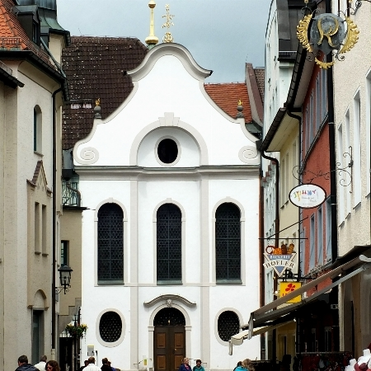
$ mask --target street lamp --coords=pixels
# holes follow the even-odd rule
[[[73,270],[67,265],[63,265],[57,270],[59,271],[60,287],[61,288],[57,288],[57,292],[60,293],[63,289],[64,295],[68,291],[71,286],[70,285],[71,277],[71,273]]]

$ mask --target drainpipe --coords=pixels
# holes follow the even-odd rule
[[[60,88],[53,92],[52,97],[53,101],[52,106],[53,110],[53,114],[52,118],[53,122],[53,176],[52,180],[53,186],[53,204],[52,208],[53,214],[52,239],[52,289],[52,331],[52,342],[51,351],[52,359],[56,359],[55,355],[56,341],[56,333],[57,335],[56,326],[56,281],[56,268],[57,260],[56,262],[57,254],[56,249],[57,245],[56,236],[57,236],[56,225],[56,219],[57,205],[56,207],[57,186],[56,177],[57,167],[56,160],[57,162],[56,149],[57,145],[56,114],[56,94],[63,90],[61,86]]]
[[[276,200],[275,207],[275,246],[279,246],[279,232],[280,228],[279,224],[279,179],[280,181],[279,172],[279,162],[277,158],[271,157],[265,154],[265,150],[261,151],[261,155],[262,157],[275,163],[276,167],[276,179],[275,196]]]
[[[262,157],[275,163],[276,167],[275,176],[276,174],[275,197],[275,246],[279,246],[279,228],[280,230],[279,221],[279,178],[279,162],[276,158],[266,155],[264,150],[262,150],[261,155]],[[276,330],[274,329],[272,333],[273,340],[272,345],[272,360],[275,364],[276,360],[276,356],[277,352],[276,347]],[[265,288],[264,281],[264,276],[261,281],[260,290],[260,305],[262,306],[265,304],[264,299],[264,292]],[[260,259],[263,260],[264,246],[264,233],[260,243]],[[261,336],[261,343],[265,343],[265,332]],[[277,280],[274,280],[274,291],[278,290],[277,289]],[[264,273],[263,263],[264,262],[260,261],[260,268]],[[267,359],[267,353],[265,357]]]
[[[332,261],[333,263],[336,259],[338,255],[337,218],[337,204],[336,185],[337,183],[336,164],[335,131],[334,114],[334,103],[333,80],[332,68],[327,70],[327,83],[328,105],[328,114],[329,136],[329,143],[330,177],[330,190],[331,220],[331,230],[332,244],[331,248],[332,256]],[[329,12],[331,11],[331,6],[330,1],[327,0],[326,5],[326,11]],[[329,63],[332,59],[331,53],[327,56],[327,60]]]

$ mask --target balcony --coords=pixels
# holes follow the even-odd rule
[[[78,207],[80,207],[81,201],[81,195],[79,191],[78,190],[78,181],[64,180],[62,182],[62,200],[63,206]]]

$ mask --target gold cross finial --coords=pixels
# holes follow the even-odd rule
[[[170,14],[169,9],[170,9],[169,4],[166,4],[165,8],[166,10],[166,14],[162,16],[162,18],[166,18],[166,22],[162,25],[162,28],[167,28],[167,32],[166,32],[164,37],[163,38],[163,42],[165,43],[169,43],[173,42],[173,38],[171,33],[169,30],[171,26],[174,26],[174,24],[172,21],[172,20],[174,16]]]

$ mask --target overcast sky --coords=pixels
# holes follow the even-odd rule
[[[155,34],[161,41],[166,31],[162,26],[167,20],[161,16],[166,14],[165,6],[169,3],[170,13],[174,16],[172,20],[174,24],[170,29],[175,43],[179,43],[187,48],[201,67],[213,70],[213,74],[205,82],[244,82],[244,67],[246,62],[252,63],[254,67],[264,67],[264,57],[265,30],[271,0],[155,0],[156,6],[154,10],[155,18]],[[72,36],[95,36],[136,37],[144,43],[149,33],[150,10],[148,6],[148,0],[57,0],[58,12],[58,20],[62,27],[70,32]]]

